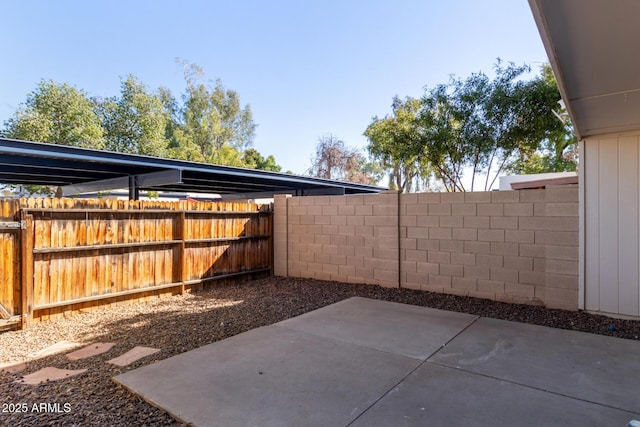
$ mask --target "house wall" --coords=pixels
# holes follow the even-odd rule
[[[275,275],[305,277],[354,283],[366,283],[477,297],[510,302],[537,304],[555,308],[578,309],[578,189],[576,185],[545,189],[496,192],[400,194],[392,192],[375,195],[300,197],[277,196],[274,209],[275,239]]]
[[[585,262],[584,267],[585,309],[620,315],[640,316],[639,247],[640,243],[639,226],[640,176],[638,172],[640,165],[640,133],[621,135],[611,135],[586,139],[582,146],[581,160],[583,169],[584,197],[584,234]]]

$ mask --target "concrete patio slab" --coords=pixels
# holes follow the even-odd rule
[[[640,357],[640,342],[541,327],[360,298],[353,298],[274,325],[253,330],[118,376],[116,381],[177,418],[197,426],[300,426],[472,425],[477,426],[524,425],[574,425],[623,426],[633,419],[640,419]]]
[[[116,343],[99,343],[94,343],[66,355],[68,359],[73,361],[95,356],[106,352],[110,350]]]
[[[106,362],[108,363],[123,367],[128,365],[138,360],[161,351],[160,349],[153,348],[149,347],[137,346],[132,349],[126,353],[118,357],[112,359]]]
[[[288,328],[369,348],[425,360],[478,318],[478,316],[384,301],[354,297],[279,323]]]
[[[469,426],[624,426],[634,418],[634,414],[566,397],[476,374],[472,374],[452,368],[432,364],[427,362],[419,368],[356,421],[352,426],[450,426],[454,425]]]
[[[49,381],[56,381],[81,374],[87,371],[87,369],[71,370],[55,368],[56,367],[47,367],[28,375],[25,375],[22,379],[17,381],[21,383],[31,385],[35,385]]]
[[[486,318],[481,318],[429,361],[530,386],[640,414],[640,342],[573,331],[563,330]]]
[[[218,425],[225,426],[343,426],[348,424],[369,407],[383,394],[419,365],[420,361],[398,355],[369,349],[293,330],[277,325],[272,325],[247,332],[118,376],[114,380],[139,394],[148,401],[166,410],[180,420],[202,426]]]

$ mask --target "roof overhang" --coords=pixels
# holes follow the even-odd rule
[[[300,196],[307,195],[376,193],[387,189],[382,187],[273,172],[127,154],[50,144],[0,138],[0,183],[11,184],[30,184],[58,186],[67,190],[66,194],[72,195],[74,187],[81,192],[121,188],[129,182],[134,182],[137,189],[184,193],[217,193],[226,199],[239,198],[252,198],[256,195],[263,197],[286,193]]]
[[[567,109],[579,139],[599,135],[640,130],[640,56],[637,49],[640,42],[640,0],[528,0]]]

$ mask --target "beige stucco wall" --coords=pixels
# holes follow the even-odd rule
[[[400,194],[393,192],[376,195],[367,195],[275,198],[275,274],[356,283],[367,283],[478,297],[502,301],[539,304],[557,308],[578,309],[578,188],[565,186],[551,189],[496,192]],[[278,236],[285,232],[287,237],[283,241]]]

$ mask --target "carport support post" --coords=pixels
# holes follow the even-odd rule
[[[139,200],[139,190],[136,176],[129,176],[129,200],[135,200],[135,201]]]

